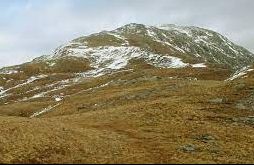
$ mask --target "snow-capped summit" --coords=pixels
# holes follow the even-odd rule
[[[191,26],[164,25],[156,26],[150,26],[132,23],[118,28],[111,31],[104,31],[75,39],[64,44],[55,49],[52,54],[39,57],[30,62],[21,65],[0,69],[0,104],[7,104],[11,102],[19,102],[39,100],[57,102],[55,105],[51,105],[39,112],[46,113],[61,103],[64,98],[77,94],[83,90],[82,84],[91,81],[95,81],[97,86],[93,88],[86,86],[84,90],[87,91],[107,86],[112,82],[115,83],[124,82],[116,75],[128,73],[135,77],[135,73],[149,72],[150,76],[154,74],[163,75],[165,79],[169,79],[181,77],[185,80],[189,81],[201,79],[223,80],[227,80],[231,81],[237,79],[252,76],[253,67],[249,68],[254,62],[254,57],[252,53],[242,47],[237,45],[230,41],[225,37],[213,31]],[[111,76],[111,81],[97,84],[97,80],[101,81],[106,79]],[[42,113],[35,113],[36,116]],[[153,76],[152,80],[157,78]]]
[[[83,57],[91,60],[94,65],[103,65],[107,62],[111,61],[110,65],[119,62],[122,66],[126,66],[129,60],[135,58],[140,58],[145,59],[148,63],[152,60],[154,65],[161,66],[166,66],[160,62],[149,58],[156,56],[156,60],[160,57],[164,59],[168,58],[169,59],[174,57],[186,64],[181,66],[193,65],[199,63],[203,63],[215,65],[222,65],[229,68],[238,69],[245,66],[249,63],[253,61],[253,54],[242,47],[237,45],[230,41],[225,37],[213,31],[191,26],[189,27],[173,25],[172,24],[157,26],[150,26],[132,23],[121,27],[112,31],[106,31],[88,36],[77,38],[67,44],[62,46],[55,50],[53,58],[57,58],[67,56]],[[119,69],[123,67],[115,67]]]

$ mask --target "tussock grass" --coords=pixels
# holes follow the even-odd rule
[[[32,114],[56,103],[46,99],[0,105],[0,163],[254,163],[253,154],[254,150],[253,123],[242,121],[243,117],[254,116],[253,111],[249,109],[241,110],[237,109],[236,104],[243,99],[247,99],[253,91],[253,77],[249,77],[231,82],[222,81],[231,73],[227,70],[222,68],[212,69],[185,68],[181,69],[157,69],[138,61],[133,60],[128,67],[134,70],[103,76],[98,78],[85,80],[80,83],[52,93],[48,96],[56,95],[64,92],[66,96],[56,108],[35,118],[27,118]],[[60,80],[70,76],[61,74],[56,77],[47,78],[34,83],[42,86],[53,79]],[[100,86],[108,83],[108,86]],[[188,147],[195,147],[188,150]]]

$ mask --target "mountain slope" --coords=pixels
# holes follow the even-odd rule
[[[8,104],[11,102],[35,100],[48,98],[50,100],[61,97],[64,97],[61,91],[76,86],[90,78],[95,78],[112,74],[116,74],[119,72],[136,72],[143,69],[164,69],[162,70],[172,69],[188,79],[189,77],[207,79],[225,79],[232,80],[247,67],[253,62],[253,54],[241,47],[231,42],[226,38],[215,32],[197,27],[187,27],[172,25],[152,26],[148,26],[140,24],[129,24],[112,31],[106,31],[75,39],[67,44],[61,46],[55,50],[53,54],[39,57],[30,62],[21,65],[0,69],[0,103]],[[218,76],[214,76],[215,72]],[[69,93],[75,93],[75,89],[74,91]],[[204,77],[204,74],[209,75]]]
[[[102,65],[104,69],[118,69],[123,68],[127,65],[129,60],[135,58],[139,58],[144,59],[147,63],[156,65],[160,67],[182,67],[189,66],[192,64],[206,63],[208,65],[226,67],[231,68],[235,70],[243,67],[253,62],[253,54],[247,50],[233,43],[223,36],[213,31],[195,27],[185,27],[173,25],[165,25],[156,27],[152,26],[147,26],[139,24],[130,24],[111,31],[106,31],[88,36],[75,39],[67,44],[56,49],[53,55],[39,58],[35,61],[56,59],[70,56],[83,57],[89,59],[94,67],[98,69],[102,69]],[[169,64],[171,60],[172,65]]]
[[[74,40],[67,45],[60,48],[55,52],[56,56],[62,56],[67,54],[72,55],[71,50],[75,53],[81,53],[76,51],[86,52],[85,48],[96,48],[106,46],[104,49],[111,46],[118,47],[128,47],[133,49],[138,48],[149,53],[153,53],[168,56],[178,57],[187,63],[198,63],[219,64],[233,68],[239,68],[245,66],[253,61],[253,54],[241,47],[233,43],[223,36],[215,32],[195,27],[184,27],[172,25],[167,25],[155,27],[136,24],[129,24],[113,31],[107,32],[106,31],[86,37],[82,37]]]
[[[253,117],[254,113],[244,102],[251,101],[250,95],[253,91],[253,79],[242,82],[238,80],[229,82],[209,80],[209,76],[214,78],[219,72],[214,74],[210,71],[203,72],[202,68],[199,72],[199,76],[196,80],[197,74],[191,77],[191,72],[181,68],[176,73],[174,69],[141,69],[134,72],[128,71],[87,80],[80,84],[68,87],[57,92],[66,94],[62,101],[49,100],[54,94],[45,95],[44,99],[34,99],[22,102],[15,102],[5,105],[0,105],[0,129],[1,133],[0,138],[1,143],[0,158],[0,163],[250,163],[254,161]],[[246,109],[241,108],[242,103]],[[36,84],[43,80],[37,80]]]
[[[154,26],[149,26],[138,24],[130,24],[111,31],[106,31],[88,36],[78,38],[57,48],[53,54],[39,57],[30,62],[20,65],[0,69],[0,163],[250,163],[254,162],[254,140],[253,135],[254,97],[253,54],[241,47],[234,44],[216,32],[196,27],[184,27],[172,25]]]

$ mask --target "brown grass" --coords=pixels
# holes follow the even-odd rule
[[[33,119],[22,117],[18,113],[26,111],[29,115],[54,102],[34,101],[0,106],[0,133],[0,163],[254,163],[254,133],[253,124],[233,120],[234,118],[254,116],[254,112],[250,110],[240,110],[235,107],[236,103],[253,92],[253,78],[238,80],[230,83],[222,81],[230,73],[226,70],[220,69],[194,69],[190,68],[175,70],[154,69],[148,65],[144,70],[134,60],[131,66],[138,70],[134,72],[124,72],[95,79],[88,80],[59,92],[64,92],[70,94],[61,104],[50,112]],[[85,90],[111,81],[113,78],[114,82],[104,87],[86,91]],[[186,152],[183,148],[187,145],[193,145],[196,149],[192,152]],[[215,102],[211,100],[222,98],[222,101]],[[213,139],[201,139],[208,135]]]

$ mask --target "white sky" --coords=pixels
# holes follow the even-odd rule
[[[22,63],[41,55],[51,53],[55,48],[64,43],[75,38],[104,30],[111,30],[128,23],[141,23],[149,25],[166,24],[193,25],[211,29],[219,32],[235,42],[254,52],[254,0],[0,0],[0,67],[5,66]]]

